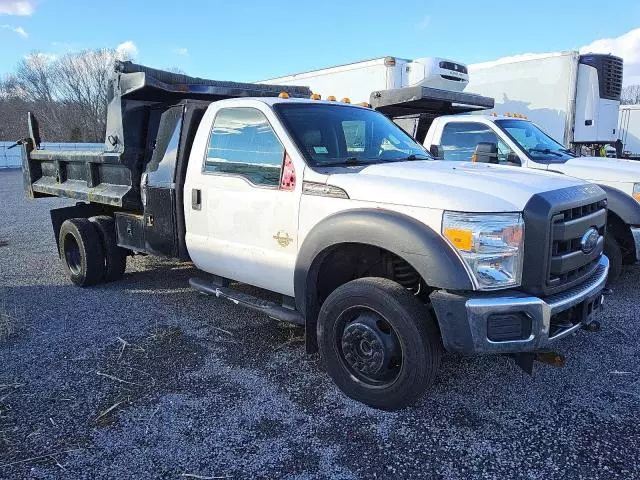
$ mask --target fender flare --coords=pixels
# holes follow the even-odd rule
[[[392,211],[370,208],[343,211],[329,216],[319,222],[308,234],[300,247],[295,267],[294,284],[296,307],[308,320],[314,318],[314,312],[320,305],[313,305],[318,266],[333,247],[341,244],[356,243],[370,245],[384,249],[404,259],[418,272],[429,286],[437,288],[455,290],[473,290],[473,282],[462,260],[450,245],[440,235],[428,226],[409,216]]]
[[[608,206],[608,210],[617,215],[626,225],[640,225],[640,204],[634,198],[620,190],[610,186],[600,185],[607,195]]]

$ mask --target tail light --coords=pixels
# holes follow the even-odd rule
[[[280,190],[286,190],[291,191],[295,189],[296,178],[294,165],[290,157],[286,151],[284,156],[282,176],[281,177]]]

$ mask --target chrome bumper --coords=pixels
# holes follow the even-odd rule
[[[527,296],[515,291],[508,296],[493,295],[489,297],[462,297],[449,294],[433,294],[431,298],[441,329],[444,345],[447,350],[470,354],[491,353],[510,353],[534,351],[547,348],[554,342],[569,335],[584,325],[589,324],[599,312],[602,301],[602,292],[605,287],[609,266],[609,262],[606,256],[602,256],[598,268],[591,278],[582,284],[564,292],[544,298]],[[528,326],[530,321],[530,333],[528,337],[515,340],[496,341],[490,339],[490,317],[516,315],[526,320]],[[569,327],[552,330],[553,318],[571,308],[584,303],[586,311],[577,322],[573,316]]]
[[[633,228],[632,226],[631,230],[635,245],[636,262],[640,262],[640,228]]]

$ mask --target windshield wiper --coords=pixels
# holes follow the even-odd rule
[[[527,150],[530,152],[537,152],[545,154],[550,154],[562,157],[562,153],[548,149],[531,148]]]
[[[413,161],[414,160],[428,160],[431,158],[427,155],[419,154],[418,155],[414,154],[411,154],[401,160]]]
[[[347,166],[373,165],[374,161],[369,161],[357,158],[358,157],[347,157],[338,161],[328,162],[318,162],[318,167]]]

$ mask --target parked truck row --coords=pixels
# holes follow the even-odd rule
[[[369,96],[372,106],[392,119],[432,153],[435,158],[451,161],[473,161],[543,170],[580,178],[599,185],[606,191],[608,199],[608,214],[605,253],[610,262],[610,281],[618,279],[623,266],[640,262],[640,164],[628,160],[576,155],[582,145],[591,147],[613,143],[619,133],[627,146],[633,145],[633,133],[636,122],[633,108],[624,109],[630,113],[620,116],[621,131],[617,130],[622,77],[622,59],[611,55],[581,54],[577,52],[565,52],[557,54],[539,55],[528,58],[467,66],[443,58],[421,59],[422,64],[449,67],[452,71],[425,69],[419,79],[414,75],[413,87],[384,88],[385,82],[397,69],[413,65],[410,60],[389,62],[393,66],[372,71],[365,61],[337,67],[281,77],[272,81],[298,86],[302,77],[314,92],[324,94],[334,91],[347,92],[359,99]],[[448,112],[421,96],[420,85],[435,84],[453,91],[431,90],[426,96],[432,100],[439,93],[457,96],[456,111]],[[443,84],[443,77],[453,78],[453,71],[464,72],[464,80]],[[490,105],[493,99],[482,95],[496,96],[496,105]],[[374,85],[382,88],[375,91],[368,90]],[[469,85],[462,93],[458,86]]]
[[[346,395],[377,408],[397,409],[414,403],[435,379],[443,351],[465,354],[510,354],[529,372],[538,354],[579,329],[596,332],[610,261],[603,253],[607,239],[607,191],[598,185],[542,168],[512,168],[491,160],[484,162],[436,161],[422,144],[440,116],[494,107],[491,99],[455,90],[441,90],[416,81],[370,92],[368,106],[319,99],[304,85],[246,84],[198,79],[119,61],[109,84],[107,128],[104,152],[60,152],[41,149],[37,121],[30,115],[28,136],[21,141],[25,189],[30,198],[57,196],[77,200],[74,206],[52,209],[51,220],[61,259],[73,283],[85,287],[122,277],[128,256],[135,254],[160,255],[193,262],[198,271],[189,282],[197,290],[264,313],[275,319],[304,325],[307,352],[321,351],[329,375]],[[280,295],[280,303],[241,292],[236,283],[249,284]],[[511,140],[511,163],[534,161]],[[494,147],[483,141],[473,153],[494,155]],[[432,134],[428,141],[445,150]]]

